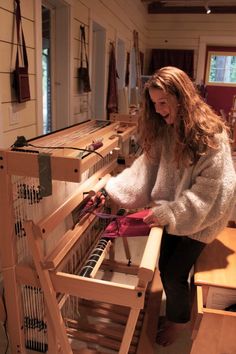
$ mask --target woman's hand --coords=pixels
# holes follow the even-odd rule
[[[153,212],[151,208],[148,213],[143,219],[143,221],[149,225],[151,227],[156,227],[160,226],[159,221],[158,223],[158,219]]]
[[[106,197],[101,189],[100,191],[96,192],[94,196],[91,198],[91,202],[97,207],[99,207],[105,204],[105,201]]]

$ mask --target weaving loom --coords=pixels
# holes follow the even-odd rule
[[[0,151],[1,237],[1,261],[7,317],[7,324],[12,354],[37,352],[53,354],[134,353],[152,352],[153,335],[145,329],[147,323],[156,328],[155,319],[147,318],[144,314],[149,312],[148,298],[158,308],[161,291],[159,276],[155,271],[161,232],[158,228],[151,230],[139,265],[127,265],[127,262],[117,262],[114,253],[114,241],[101,239],[101,235],[106,225],[93,213],[72,222],[72,214],[105,184],[111,173],[115,173],[117,165],[118,148],[126,150],[131,137],[135,132],[135,125],[128,124],[120,126],[115,122],[89,121],[46,136],[37,138],[22,144],[16,144],[10,149]],[[112,280],[103,280],[102,272],[112,274],[116,272],[128,274],[135,278],[134,285],[128,285]],[[88,277],[83,270],[94,251],[99,249],[99,254]],[[130,257],[127,240],[123,240],[127,259]],[[108,202],[102,208],[113,208]]]

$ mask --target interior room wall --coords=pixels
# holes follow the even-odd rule
[[[34,10],[34,5],[32,0],[22,0],[21,3],[22,7],[21,12],[28,57],[29,65],[29,75],[31,100],[25,103],[17,104],[11,85],[12,85],[12,78],[11,73],[15,67],[16,49],[16,36],[13,13],[14,7],[14,0],[0,0],[0,56],[0,77],[2,110],[1,123],[0,129],[1,129],[0,135],[1,139],[0,143],[0,147],[4,146],[5,147],[13,143],[17,135],[21,135],[34,136],[36,133],[36,116],[35,103],[37,98],[35,91],[35,40],[34,36],[35,32],[34,21],[35,17]]]

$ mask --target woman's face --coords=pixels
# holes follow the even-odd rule
[[[163,90],[155,88],[153,88],[153,87],[149,89],[149,93],[151,100],[153,103],[155,107],[156,112],[160,114],[167,124],[169,125],[173,124],[176,118],[178,110],[178,103],[177,99],[174,95],[168,94],[166,94]]]

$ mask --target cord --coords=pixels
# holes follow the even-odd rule
[[[5,292],[3,287],[3,289],[2,298],[5,311],[6,315],[5,321],[4,321],[3,325],[6,338],[7,342],[6,345],[5,354],[7,354],[9,346],[9,339],[7,331],[7,311],[5,299]]]
[[[18,136],[17,139],[11,147],[13,149],[22,147],[26,146],[30,146],[39,149],[69,149],[81,151],[89,153],[94,153],[98,155],[99,157],[103,158],[103,156],[101,154],[94,150],[79,148],[75,147],[59,146],[39,146],[28,143],[28,142],[24,136]]]

